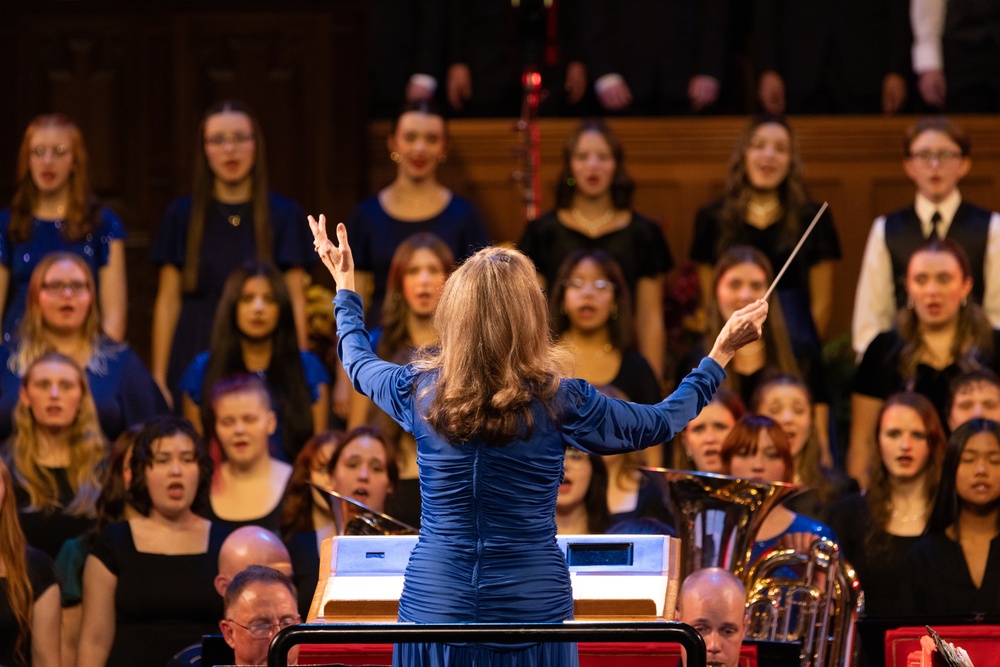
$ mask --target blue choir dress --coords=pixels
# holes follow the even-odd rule
[[[20,323],[25,311],[28,286],[32,272],[45,255],[56,252],[69,252],[80,256],[89,267],[93,275],[96,288],[100,288],[100,270],[109,262],[111,242],[125,239],[125,229],[118,217],[108,209],[100,208],[97,213],[99,220],[95,229],[77,241],[67,241],[62,238],[62,220],[34,220],[29,238],[22,242],[12,242],[8,235],[10,220],[10,209],[0,210],[0,262],[10,270],[13,294],[3,318],[3,340],[8,343],[15,340]]]
[[[168,385],[174,394],[175,406],[182,405],[177,385],[182,374],[197,354],[208,348],[216,308],[228,275],[247,261],[257,258],[252,204],[226,204],[213,200],[207,209],[201,247],[197,290],[184,294],[172,344],[168,373]],[[306,216],[299,204],[278,194],[269,193],[268,208],[272,237],[273,262],[283,272],[295,268],[307,268],[315,262]],[[175,199],[166,212],[150,253],[152,261],[157,266],[172,265],[183,271],[186,254],[187,235],[193,198],[189,195]],[[228,220],[237,215],[240,223],[234,226]]]
[[[372,352],[363,324],[361,299],[354,293],[341,289],[335,301],[341,359],[353,383],[416,438],[422,502],[421,534],[408,562],[399,608],[399,621],[423,623],[550,623],[573,619],[572,591],[566,561],[556,542],[555,504],[563,474],[564,451],[567,444],[594,453],[615,453],[670,440],[708,401],[726,374],[714,360],[705,359],[666,400],[654,406],[637,405],[605,397],[581,379],[562,380],[552,406],[560,419],[557,425],[540,402],[533,406],[535,427],[529,438],[494,447],[476,439],[456,445],[442,439],[421,416],[430,400],[420,389],[433,386],[434,376],[383,361]],[[395,646],[393,664],[411,666],[497,665],[507,667],[577,665],[576,644],[464,645],[423,643]]]

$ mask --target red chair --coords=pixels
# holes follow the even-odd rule
[[[1000,654],[1000,625],[938,625],[934,624],[933,628],[943,639],[963,649],[968,653],[973,664],[979,667],[986,667],[997,664],[997,659]],[[919,656],[921,651],[920,640],[927,632],[925,626],[907,626],[885,631],[885,653],[886,667],[908,667],[910,663],[910,654],[917,653],[915,665],[920,666]]]

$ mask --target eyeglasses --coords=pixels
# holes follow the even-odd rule
[[[76,295],[89,290],[88,284],[83,281],[49,281],[41,284],[41,289],[51,295],[60,295],[68,292],[72,295]]]
[[[44,146],[40,145],[30,149],[31,156],[32,155],[39,158],[43,158],[47,155],[50,154],[55,157],[62,157],[66,155],[71,151],[69,146],[59,144],[61,145],[49,146]]]
[[[240,148],[254,140],[253,135],[244,133],[237,133],[232,135],[213,135],[205,138],[204,142],[206,146],[217,148],[222,148],[232,144],[235,148]]]
[[[297,614],[294,616],[287,616],[282,618],[276,623],[255,622],[248,626],[226,618],[227,622],[238,626],[248,631],[252,637],[259,639],[268,639],[276,632],[275,627],[279,631],[288,627],[301,623],[301,617]]]
[[[569,279],[565,284],[567,289],[575,289],[579,290],[584,288],[590,286],[599,291],[603,291],[614,292],[615,288],[614,284],[610,280],[599,279],[592,281],[586,281],[582,279]]]
[[[910,158],[915,160],[924,165],[929,165],[936,161],[940,164],[945,164],[963,157],[963,153],[945,149],[938,151],[925,150],[910,154]]]

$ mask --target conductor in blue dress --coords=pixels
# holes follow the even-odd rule
[[[405,367],[386,362],[373,354],[363,323],[361,298],[354,292],[353,260],[344,224],[337,225],[337,245],[327,238],[325,217],[309,218],[316,248],[338,286],[335,304],[341,360],[353,384],[416,438],[422,506],[421,532],[406,569],[398,620],[419,623],[552,623],[573,619],[573,599],[567,563],[556,542],[555,507],[567,445],[598,454],[638,449],[671,439],[708,403],[725,374],[724,368],[738,348],[759,338],[768,307],[760,300],[736,312],[721,332],[709,356],[681,382],[676,391],[658,405],[639,405],[605,397],[581,379],[567,379],[566,356],[551,342],[545,299],[537,284],[533,262],[514,249],[486,247],[465,261],[444,286],[435,318],[441,344]],[[392,665],[431,666],[494,665],[498,666],[577,665],[576,644],[479,645],[427,644],[396,645]]]

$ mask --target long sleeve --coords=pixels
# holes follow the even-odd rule
[[[941,42],[944,27],[946,6],[946,0],[911,0],[910,9],[910,18],[913,35],[912,57],[914,71],[918,74],[931,70],[943,70],[943,60]]]
[[[726,375],[722,367],[712,359],[705,357],[700,365],[685,377],[673,393],[656,405],[641,405],[603,396],[590,385],[580,380],[567,380],[572,386],[569,405],[565,406],[562,425],[562,433],[567,444],[592,453],[613,453],[646,447],[669,440],[692,420],[709,401]]]
[[[891,258],[885,240],[885,216],[875,219],[867,241],[857,284],[852,325],[852,344],[855,351],[860,355],[864,353],[870,343],[878,333],[891,328],[896,310],[895,285],[893,278]]]
[[[1000,213],[993,212],[990,219],[987,238],[987,246],[984,259],[983,273],[984,285],[983,301],[982,305],[987,317],[994,328],[1000,328],[1000,253]]]
[[[346,290],[338,290],[334,300],[338,339],[338,354],[355,389],[367,396],[380,408],[408,432],[412,432],[411,418],[412,412],[411,405],[414,387],[414,373],[411,367],[393,364],[380,359],[372,350],[369,335],[363,324],[362,298],[354,292]]]

